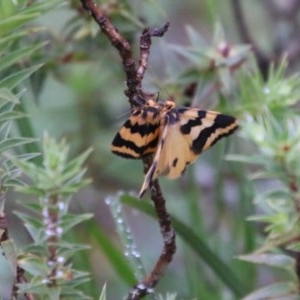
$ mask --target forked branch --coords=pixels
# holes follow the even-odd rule
[[[84,9],[88,11],[100,27],[103,33],[107,36],[111,43],[118,51],[121,58],[126,78],[126,82],[127,88],[124,92],[132,107],[139,105],[149,98],[152,94],[148,94],[142,90],[142,83],[146,69],[147,69],[152,37],[161,37],[168,30],[169,22],[161,27],[150,27],[143,30],[140,40],[140,53],[137,65],[133,57],[133,52],[130,44],[114,26],[104,10],[100,9],[92,0],[80,0]],[[159,183],[156,179],[151,185],[151,198],[154,204],[163,239],[164,244],[162,252],[152,271],[143,281],[135,285],[126,298],[129,300],[137,300],[150,293],[158,282],[172,259],[176,249],[175,238],[175,233],[172,226],[169,215],[166,209],[165,201],[160,188]],[[151,164],[151,158],[145,158],[143,160],[145,172]]]

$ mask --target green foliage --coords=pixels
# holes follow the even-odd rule
[[[23,113],[16,110],[19,104],[19,98],[22,94],[16,95],[12,94],[8,89],[2,88],[0,91],[0,134],[1,138],[0,147],[0,154],[3,158],[5,152],[21,146],[28,143],[31,143],[36,140],[34,139],[23,137],[11,137],[12,122],[17,119],[26,117]],[[8,186],[14,183],[19,182],[17,178],[19,174],[18,170],[12,165],[9,159],[4,158],[2,163],[0,167],[1,179],[1,190],[5,196]],[[32,158],[36,156],[36,154],[25,154],[18,157],[25,161]],[[3,213],[5,198],[6,197],[2,197],[0,201],[1,213]]]
[[[256,182],[262,180],[270,183],[270,188],[256,194],[254,200],[263,213],[249,217],[249,220],[265,223],[265,239],[261,246],[253,253],[241,256],[240,259],[260,264],[282,268],[287,271],[286,281],[271,285],[255,292],[244,299],[259,299],[277,296],[286,297],[298,296],[298,279],[295,273],[295,260],[286,254],[279,254],[280,248],[297,251],[299,247],[298,237],[299,233],[299,203],[298,187],[300,182],[299,163],[299,134],[296,129],[300,124],[300,120],[297,108],[295,106],[298,102],[300,83],[299,75],[286,76],[287,63],[284,59],[278,68],[271,68],[266,82],[263,81],[258,71],[251,75],[245,74],[240,83],[242,102],[241,109],[244,113],[244,119],[242,123],[242,132],[243,138],[253,143],[258,151],[245,155],[230,155],[229,159],[259,166],[258,170],[251,175]]]
[[[119,199],[123,196],[121,194],[114,197],[108,197],[104,200],[109,207],[113,217],[116,222],[117,231],[125,248],[124,253],[131,265],[134,270],[136,280],[141,281],[146,275],[140,256],[140,254],[135,244],[131,233],[130,228],[127,223],[123,212],[123,208]]]
[[[245,293],[246,289],[246,283],[240,280],[234,273],[230,266],[213,252],[202,238],[190,227],[185,224],[175,217],[172,217],[172,223],[174,227],[175,231],[196,254],[207,264],[208,264],[212,271],[216,273],[217,277],[221,279],[236,296],[241,297]],[[132,197],[123,195],[121,199],[123,203],[129,205],[142,211],[146,214],[152,216],[150,217],[156,218],[155,212],[153,208],[149,203],[139,201]],[[128,247],[128,242],[124,243]]]
[[[15,165],[21,169],[35,184],[34,186],[16,186],[16,189],[24,193],[32,194],[43,198],[45,195],[60,194],[68,197],[90,182],[81,178],[86,170],[81,170],[81,166],[91,152],[91,149],[86,151],[78,157],[69,162],[67,161],[69,149],[65,141],[57,143],[46,135],[45,135],[43,143],[44,154],[43,165],[39,166],[33,163],[16,160],[11,158]]]
[[[187,27],[187,33],[190,45],[188,46],[183,46],[173,45],[171,49],[183,57],[185,57],[190,64],[189,68],[184,67],[184,70],[176,82],[182,82],[186,83],[194,79],[198,82],[208,79],[210,84],[217,80],[221,86],[222,92],[229,94],[231,86],[230,81],[232,81],[230,74],[233,68],[235,68],[245,60],[250,52],[251,47],[248,45],[231,45],[227,42],[224,31],[221,25],[218,22],[215,27],[215,33],[212,42],[206,42],[193,27]]]
[[[141,163],[114,158],[109,151],[109,144],[117,129],[117,117],[130,110],[123,95],[124,77],[120,60],[91,17],[81,10],[79,1],[0,1],[0,126],[1,184],[0,213],[5,212],[8,190],[12,189],[21,193],[19,204],[14,209],[29,233],[32,244],[20,247],[10,238],[1,243],[1,248],[15,278],[17,268],[22,267],[29,282],[20,284],[18,293],[34,293],[37,299],[89,299],[121,298],[135,282],[151,269],[158,254],[153,251],[161,246],[154,212],[149,203],[123,193],[113,193],[121,188],[137,190],[142,180]],[[233,31],[226,22],[226,34],[219,21],[224,2],[213,0],[198,4],[194,21],[191,10],[187,21],[181,6],[171,22],[171,27],[158,50],[156,40],[151,48],[150,71],[161,74],[159,89],[165,89],[181,104],[190,103],[232,114],[239,118],[241,126],[238,136],[204,154],[196,168],[190,167],[185,177],[176,183],[160,180],[178,239],[178,250],[175,263],[168,270],[157,289],[159,299],[230,299],[243,297],[248,300],[269,298],[298,299],[299,280],[295,271],[296,263],[290,253],[299,253],[300,170],[299,165],[299,73],[291,73],[290,67],[284,58],[278,66],[271,66],[266,80],[262,75],[248,45],[230,43]],[[137,39],[145,25],[163,24],[181,3],[170,2],[170,7],[150,0],[146,1],[98,1],[106,10],[112,21],[136,49]],[[95,204],[91,203],[91,196],[78,197],[81,214],[70,213],[70,200],[82,187],[86,187],[91,181],[84,179],[85,171],[83,165],[90,153],[89,166],[97,193]],[[186,35],[189,45],[171,45],[166,42],[169,38],[175,40],[171,30],[185,23],[194,24],[195,20],[205,20],[208,15],[212,26],[203,28],[212,38],[206,40],[200,32],[203,26],[186,25]],[[272,276],[272,284],[258,289],[259,266],[268,266],[268,276]],[[215,171],[210,188],[198,182],[200,177],[209,177],[210,171],[197,171],[198,167],[206,164]],[[42,148],[36,141],[45,130],[52,136],[66,137],[60,143],[45,135]],[[183,97],[183,90],[191,83],[197,84],[193,99]],[[48,29],[43,23],[46,12],[55,13],[57,8],[62,15],[52,17]],[[110,223],[111,214],[114,219],[121,246]],[[91,155],[89,150],[77,155],[92,144],[95,149]],[[146,78],[143,86],[153,88],[153,83]],[[86,211],[96,211],[96,218],[92,220]],[[234,153],[226,156],[228,164],[222,159],[226,151]],[[88,245],[92,246],[91,255],[84,252]],[[50,27],[62,23],[57,32]],[[93,282],[88,282],[88,272],[92,273]],[[27,175],[26,182],[20,175],[22,170]],[[130,207],[131,218],[127,217],[128,210],[122,204]],[[234,195],[227,196],[228,190],[234,190]],[[261,234],[256,231],[264,225]],[[177,293],[166,293],[167,289]],[[145,239],[145,245],[138,244]],[[183,277],[178,277],[178,269]],[[103,205],[105,198],[108,206]]]
[[[9,90],[5,88],[1,88],[0,91],[1,102],[0,105],[0,118],[1,132],[0,130],[1,138],[1,144],[0,148],[2,154],[6,150],[19,145],[22,144],[22,138],[9,138],[12,120],[25,117],[23,113],[15,110],[15,108],[19,103],[19,99],[20,95],[13,95]],[[32,142],[29,139],[28,142]]]
[[[240,133],[245,144],[239,148],[246,155],[227,155],[228,160],[247,163],[245,169],[247,173],[247,166],[252,165],[258,167],[258,171],[250,175],[255,182],[262,181],[268,181],[272,187],[259,192],[255,192],[254,203],[260,207],[264,214],[254,215],[246,219],[265,223],[265,239],[263,244],[251,254],[238,256],[241,260],[283,269],[285,274],[285,281],[276,283],[255,291],[248,295],[245,299],[259,299],[271,297],[279,297],[293,299],[298,299],[298,278],[295,270],[296,266],[295,259],[282,252],[282,248],[291,251],[299,251],[299,207],[300,202],[298,188],[300,182],[299,171],[299,132],[294,129],[299,127],[299,113],[298,106],[300,78],[298,74],[287,76],[287,63],[284,58],[279,66],[270,68],[267,81],[263,78],[253,59],[249,60],[242,69],[237,72],[236,79],[231,75],[245,60],[250,48],[246,46],[234,46],[227,44],[221,29],[217,28],[213,48],[208,48],[190,27],[188,31],[192,47],[172,46],[174,51],[192,62],[192,66],[172,73],[171,83],[180,85],[192,81],[201,82],[203,88],[203,79],[210,87],[217,83],[223,87],[219,104],[224,110],[224,99],[233,94],[240,99],[235,99],[234,111],[240,115],[241,123]],[[248,289],[247,284],[240,282],[226,263],[216,256],[193,230],[173,217],[172,222],[176,231],[185,241],[187,245],[192,245],[194,250],[215,271],[217,276],[239,297],[246,294]],[[145,212],[150,213],[146,203],[135,202],[132,198],[124,197],[123,201]],[[208,67],[214,65],[209,71]]]
[[[135,284],[136,280],[134,272],[123,252],[112,242],[110,238],[98,225],[95,221],[91,220],[88,224],[89,231],[92,238],[94,240],[97,247],[102,250],[110,264],[112,265],[115,272],[123,282],[125,282],[129,287]]]
[[[99,300],[106,300],[106,283],[103,287],[103,288],[100,295]]]
[[[35,52],[39,48],[34,46],[19,50],[11,51],[11,45],[18,42],[24,35],[28,34],[28,31],[18,32],[15,31],[22,25],[26,23],[33,18],[36,17],[29,13],[25,13],[21,15],[14,15],[16,7],[11,1],[1,2],[1,15],[0,28],[0,132],[1,140],[0,145],[1,167],[0,165],[1,183],[0,214],[5,225],[5,208],[6,194],[10,186],[20,183],[18,178],[20,172],[4,154],[9,151],[10,152],[17,148],[33,142],[35,138],[13,136],[12,122],[25,117],[26,115],[20,111],[20,99],[24,92],[13,92],[13,89],[27,78],[39,67],[38,65],[33,67],[25,68],[21,71],[12,72],[9,70],[14,64],[19,63],[24,59]],[[2,225],[0,232],[1,244],[1,248],[14,276],[17,276],[17,269],[18,263],[17,258],[18,252],[14,242],[8,235],[8,228]],[[25,153],[17,156],[20,161],[26,161],[35,157],[36,154]]]
[[[165,298],[161,295],[160,294],[158,299],[161,300],[176,300],[177,294],[175,293],[167,293]]]
[[[68,207],[71,196],[91,181],[83,179],[85,172],[82,165],[91,151],[88,150],[73,160],[68,161],[68,147],[65,142],[57,143],[46,135],[44,141],[44,158],[42,166],[36,164],[31,160],[36,158],[38,154],[22,152],[22,146],[36,142],[37,138],[16,135],[13,121],[20,125],[18,121],[29,116],[23,111],[20,98],[25,95],[25,90],[19,87],[26,85],[26,80],[43,65],[41,63],[28,63],[48,42],[42,42],[22,47],[25,38],[42,30],[32,26],[24,26],[60,4],[60,1],[43,1],[29,4],[24,0],[17,3],[10,1],[1,2],[0,41],[0,132],[1,139],[0,146],[1,163],[0,167],[1,181],[1,197],[0,202],[2,223],[0,233],[2,251],[16,279],[11,297],[17,297],[16,292],[20,295],[26,293],[35,294],[42,298],[53,299],[61,299],[61,295],[73,299],[91,299],[76,287],[88,280],[88,273],[79,271],[73,267],[73,263],[68,261],[80,250],[87,249],[86,245],[66,242],[63,238],[68,231],[81,222],[91,218],[91,214],[75,215],[68,213]],[[23,249],[21,256],[14,242],[10,237],[10,229],[6,227],[5,205],[6,193],[11,187],[21,192],[41,197],[39,203],[32,201],[26,203],[22,200],[22,205],[31,213],[15,212],[23,221],[34,243]],[[33,181],[31,186],[19,179],[22,171]],[[24,270],[30,279],[26,281],[22,278]],[[16,155],[14,150],[21,154]]]
[[[77,270],[73,268],[72,263],[66,263],[76,252],[85,249],[85,245],[69,243],[64,240],[65,234],[76,225],[91,218],[92,214],[86,214],[74,215],[68,212],[70,196],[89,183],[90,181],[82,178],[85,172],[82,168],[82,165],[91,151],[88,150],[76,158],[68,162],[68,147],[64,141],[57,143],[52,139],[45,135],[43,142],[43,165],[40,166],[28,161],[20,160],[12,157],[11,159],[16,166],[30,179],[32,183],[21,186],[15,186],[16,190],[22,193],[26,193],[39,198],[39,203],[31,201],[27,203],[22,202],[23,206],[40,217],[36,218],[29,214],[15,212],[22,220],[30,234],[33,242],[24,252],[19,261],[20,266],[33,277],[26,283],[18,284],[19,293],[30,293],[42,295],[50,295],[51,299],[59,299],[64,296],[74,299],[90,299],[80,291],[75,288],[86,281],[88,274]]]

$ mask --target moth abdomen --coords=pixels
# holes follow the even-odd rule
[[[143,137],[153,133],[156,131],[159,125],[159,123],[147,123],[141,124],[138,122],[134,123],[134,124],[129,120],[128,119],[124,125],[125,129],[126,127],[130,132],[132,134],[137,134]]]
[[[203,110],[196,110],[198,111],[193,111],[194,116],[191,118],[192,117],[186,118],[186,123],[182,123],[180,127],[180,130],[182,134],[190,134],[193,128],[198,127],[202,125],[202,120],[205,120],[206,117],[208,112]],[[184,111],[183,114],[184,116]]]

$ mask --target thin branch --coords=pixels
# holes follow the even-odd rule
[[[146,94],[142,90],[142,82],[144,74],[147,68],[149,54],[151,43],[151,37],[155,36],[158,37],[162,37],[169,27],[169,23],[167,23],[161,28],[145,28],[142,34],[140,42],[140,58],[138,71],[136,68],[132,50],[130,43],[123,37],[109,19],[105,11],[101,10],[92,0],[80,0],[84,9],[86,9],[92,16],[103,32],[108,38],[113,46],[119,51],[126,77],[127,90],[124,92],[132,106],[136,106],[140,98],[144,99]]]
[[[176,250],[176,245],[175,241],[176,238],[174,230],[172,226],[170,216],[167,211],[165,204],[165,200],[164,198],[157,180],[153,184],[151,188],[151,198],[155,206],[155,209],[157,214],[161,232],[163,236],[164,242],[164,247],[161,255],[151,273],[144,281],[145,284],[149,284],[150,286],[154,287],[166,269],[168,264],[172,261],[173,256]]]
[[[244,43],[247,43],[252,45],[254,53],[257,59],[258,65],[264,78],[267,78],[268,71],[270,63],[279,64],[282,59],[282,55],[287,55],[290,64],[298,59],[300,55],[300,44],[298,36],[299,22],[297,18],[300,8],[300,1],[287,1],[284,7],[271,0],[262,2],[266,7],[265,11],[271,16],[273,23],[277,25],[281,22],[287,23],[291,30],[291,32],[287,38],[286,34],[282,40],[282,36],[277,36],[274,44],[272,53],[268,56],[262,53],[258,46],[252,38],[245,21],[245,18],[242,9],[240,0],[231,0],[234,15],[236,22],[236,26],[239,32],[241,38]]]
[[[171,223],[170,216],[166,209],[165,200],[161,191],[161,189],[157,180],[155,180],[151,185],[151,198],[154,204],[155,210],[158,217],[159,224],[161,233],[163,237],[164,246],[161,254],[153,269],[147,277],[141,282],[134,286],[134,288],[130,291],[128,295],[127,300],[138,300],[147,295],[153,292],[153,289],[159,281],[163,275],[167,267],[172,260],[174,255],[176,251],[176,235]]]
[[[89,12],[100,27],[102,31],[108,38],[114,47],[118,50],[121,57],[123,66],[126,76],[127,90],[124,92],[132,106],[140,105],[142,103],[138,100],[145,100],[150,94],[145,93],[142,89],[142,81],[147,68],[150,51],[152,37],[161,37],[168,30],[169,22],[161,27],[150,27],[143,30],[140,40],[140,51],[138,69],[134,60],[130,43],[121,35],[111,22],[104,11],[99,8],[92,0],[80,0],[83,7]],[[175,237],[175,233],[170,221],[170,217],[166,209],[165,200],[162,193],[157,179],[151,186],[151,198],[154,204],[164,242],[164,246],[162,252],[151,273],[141,282],[136,285],[129,293],[127,299],[133,300],[137,300],[152,292],[154,287],[162,276],[169,263],[170,263],[176,250]],[[143,158],[144,171],[147,171],[152,162],[152,158]]]
[[[265,79],[267,78],[270,63],[270,59],[265,55],[262,53],[258,46],[252,38],[249,31],[245,21],[245,18],[242,9],[241,5],[240,0],[231,0],[232,4],[233,11],[236,23],[237,30],[239,31],[239,34],[243,42],[247,44],[251,44],[254,54],[256,57],[260,71]]]
[[[242,38],[243,42],[249,44],[254,45],[254,42],[251,37],[247,27],[242,9],[241,5],[240,0],[232,0],[232,3],[233,11],[238,30],[241,38]]]
[[[151,37],[162,37],[164,34],[168,29],[170,24],[167,22],[163,27],[145,28],[142,33],[140,40],[140,53],[139,66],[137,72],[137,77],[140,82],[142,82],[145,72],[147,68],[149,55],[151,44]]]
[[[127,91],[126,89],[125,94],[128,97],[131,104],[134,105],[134,99],[137,99],[141,88],[141,83],[138,79],[137,75],[135,62],[133,58],[133,55],[130,43],[122,36],[116,28],[111,22],[104,11],[99,8],[92,0],[80,0],[84,9],[86,9],[92,16],[96,22],[100,27],[103,33],[107,36],[111,43],[119,52],[122,62],[126,76]]]
[[[283,54],[287,56],[289,63],[291,64],[299,59],[300,53],[299,28],[300,26],[298,17],[300,9],[300,1],[286,1],[283,5],[275,2],[277,1],[268,0],[261,3],[265,6],[265,10],[269,15],[274,25],[272,28],[275,30],[275,39],[273,48],[275,62],[280,62]],[[280,28],[283,23],[285,27],[284,34],[282,34],[282,30]]]
[[[58,249],[57,244],[58,246],[59,238],[58,227],[60,223],[58,212],[58,195],[50,195],[44,198],[44,203],[43,224],[45,232],[47,232],[47,238],[46,242],[48,254],[47,261],[50,271],[47,275],[49,282],[49,286],[53,287],[57,286],[57,282],[56,275],[58,268],[61,264],[58,260]]]
[[[17,283],[26,283],[27,281],[26,276],[25,278],[25,273],[24,269],[17,265],[16,282]],[[16,284],[14,284],[12,290],[12,299],[18,299],[20,298],[18,292],[19,289]],[[24,298],[27,300],[34,300],[35,298],[33,294],[31,293],[24,293]]]
[[[18,284],[27,282],[24,269],[19,266],[19,264],[16,265],[16,270],[14,283],[12,287],[11,294],[11,299],[17,299],[19,295],[18,293],[19,289],[17,285]],[[2,213],[0,213],[0,232],[2,232],[2,234],[0,237],[0,247],[2,247],[3,243],[7,242],[10,240],[8,232],[8,230],[6,214]],[[24,293],[24,298],[28,300],[34,300],[34,298],[33,294],[29,293]],[[4,195],[3,193],[0,197],[3,199]],[[4,251],[2,255],[5,255]]]

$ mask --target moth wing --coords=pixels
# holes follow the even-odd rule
[[[183,174],[186,168],[186,166],[194,162],[201,153],[209,148],[224,136],[228,136],[235,131],[239,125],[234,117],[211,111],[200,110],[191,108],[182,108],[179,112],[179,121],[172,124],[168,124],[166,127],[165,137],[162,144],[161,150],[158,156],[152,178],[155,179],[159,176],[162,175],[166,176],[171,179],[175,179]],[[184,133],[183,126],[189,126],[190,128],[188,134]]]
[[[180,123],[179,123],[165,125],[163,129],[157,149],[157,150],[153,159],[153,162],[146,175],[139,195],[141,198],[153,180],[154,181],[157,177],[162,176],[166,176],[171,179],[174,179],[182,175],[185,170],[187,165],[193,162],[197,157],[197,156],[194,152],[190,150],[190,146],[187,139],[184,137],[180,131]]]
[[[218,141],[222,138],[227,136],[233,133],[238,127],[238,122],[234,117],[212,111],[208,111],[196,109],[189,109],[182,109],[180,116],[180,131],[184,136],[190,146],[190,148],[194,153],[198,155],[212,146]]]
[[[158,161],[156,168],[154,172],[154,178],[157,178],[159,176],[166,176],[171,179],[175,179],[183,174],[185,170],[187,165],[195,161],[197,156],[190,148],[190,141],[181,133],[180,128],[180,123],[176,123],[168,126],[167,133],[163,147],[160,155]]]
[[[160,119],[158,114],[154,110],[148,111],[146,108],[141,110],[137,110],[133,113],[131,115],[118,132],[112,142],[111,151],[116,154],[126,158],[133,158],[137,159],[142,158],[148,155],[155,153],[157,146],[159,138],[159,133]]]
[[[173,124],[168,124],[164,126],[152,164],[146,175],[139,195],[142,197],[151,182],[161,175],[164,175],[171,179],[174,179],[182,175],[185,170],[187,165],[194,162],[199,155],[210,147],[223,137],[230,135],[238,128],[237,120],[233,117],[215,112],[188,108],[182,108],[179,110],[180,116],[179,121]]]

